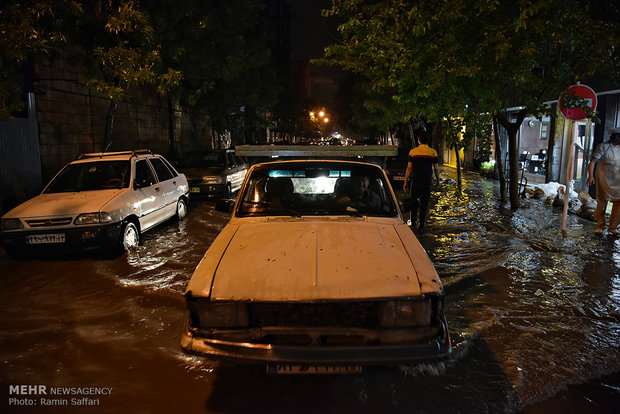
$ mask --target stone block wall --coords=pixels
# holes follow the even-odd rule
[[[45,184],[67,163],[75,159],[82,153],[103,151],[106,124],[110,103],[108,99],[85,85],[86,72],[85,68],[73,65],[62,59],[52,59],[35,64],[34,79],[35,98],[38,120],[42,171]],[[192,115],[175,103],[169,104],[168,99],[154,93],[139,97],[133,102],[129,99],[119,103],[115,114],[111,143],[107,151],[119,151],[146,148],[172,159],[177,158],[187,151],[213,148],[213,136],[208,118],[205,114]],[[173,142],[169,142],[170,109],[172,110]]]

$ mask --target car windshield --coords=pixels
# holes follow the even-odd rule
[[[218,167],[226,167],[226,154],[222,152],[194,152],[187,155],[183,161],[182,164],[183,167],[201,168]]]
[[[237,217],[246,217],[288,215],[293,216],[312,215],[392,216],[398,215],[391,191],[380,168],[370,165],[346,163],[284,163],[259,166],[254,169],[240,198],[236,213]]]
[[[95,162],[79,163],[67,165],[54,179],[45,190],[44,193],[55,193],[84,191],[125,188],[129,187],[130,175],[130,161],[97,161]]]

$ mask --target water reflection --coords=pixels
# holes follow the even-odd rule
[[[456,197],[453,186],[446,184],[434,192],[427,233],[419,237],[440,274],[446,289],[446,312],[454,347],[453,357],[442,363],[396,369],[372,368],[359,377],[266,377],[263,367],[233,367],[183,353],[178,345],[185,312],[182,294],[196,265],[227,221],[228,215],[214,211],[212,202],[193,202],[187,219],[180,223],[172,221],[146,234],[140,247],[132,253],[107,257],[75,257],[15,261],[0,257],[0,347],[3,356],[0,366],[0,399],[7,401],[8,384],[44,384],[50,386],[113,386],[115,396],[90,412],[140,412],[159,413],[180,411],[221,412],[411,412],[413,407],[422,412],[516,412],[548,397],[572,384],[582,383],[620,370],[620,239],[593,236],[594,224],[569,214],[566,235],[560,233],[561,211],[536,200],[522,200],[524,207],[515,212],[497,203],[497,184],[465,173],[462,198]]]
[[[457,348],[461,341],[485,341],[523,406],[547,398],[571,383],[583,382],[620,369],[620,327],[618,285],[619,241],[596,237],[592,234],[594,224],[574,216],[568,216],[567,236],[562,236],[560,229],[561,212],[536,200],[523,200],[523,208],[515,211],[498,206],[496,197],[489,197],[489,181],[466,175],[464,187],[468,202],[467,206],[450,193],[434,193],[438,201],[430,214],[430,229],[421,239],[446,284],[449,323]],[[484,281],[472,286],[461,281],[479,277]]]

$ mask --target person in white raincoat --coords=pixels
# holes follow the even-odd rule
[[[616,236],[620,234],[617,228],[620,218],[620,128],[614,128],[609,130],[610,134],[610,140],[597,146],[588,167],[588,174],[587,185],[592,185],[595,181],[595,167],[596,169],[596,192],[597,206],[594,216],[598,224],[595,233],[600,234],[604,231],[606,221],[605,212],[609,200],[613,203],[608,231]]]

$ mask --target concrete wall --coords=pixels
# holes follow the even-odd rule
[[[34,85],[38,118],[43,181],[47,182],[59,169],[82,153],[103,151],[106,121],[110,105],[110,101],[85,85],[86,69],[69,64],[66,60],[57,59],[36,63],[34,69]],[[111,144],[107,151],[115,151],[148,148],[169,158],[173,159],[192,149],[204,149],[213,148],[214,139],[207,116],[203,114],[191,114],[165,97],[153,93],[135,98],[129,97],[118,105],[114,120]],[[171,123],[173,142],[169,140]]]
[[[0,169],[0,216],[23,201],[36,195],[41,191],[43,183],[41,169],[36,113],[34,106],[34,94],[29,94],[28,98],[27,117],[0,121]]]

